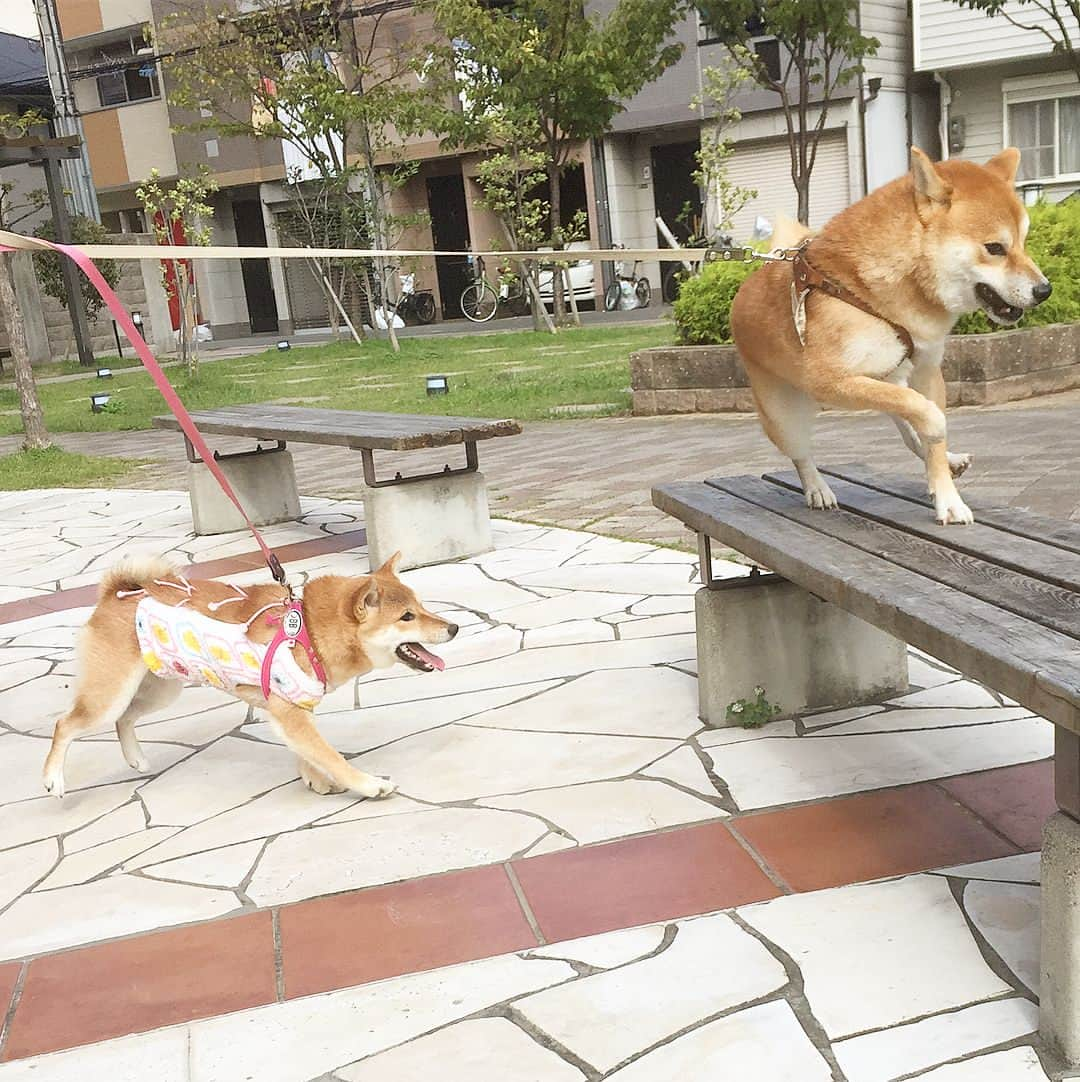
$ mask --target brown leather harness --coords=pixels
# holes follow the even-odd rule
[[[800,326],[800,313],[807,293],[816,290],[852,306],[888,324],[896,334],[905,349],[905,359],[911,359],[915,350],[913,338],[906,328],[882,315],[851,291],[827,278],[808,261],[807,252],[810,240],[797,248],[791,258],[793,275],[793,317],[799,337],[803,340],[803,332]]]

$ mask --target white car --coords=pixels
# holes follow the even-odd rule
[[[582,260],[571,264],[569,268],[569,276],[575,299],[579,305],[586,302],[596,302],[594,262]],[[553,270],[541,270],[539,277],[539,290],[541,298],[547,305],[553,305]],[[590,246],[589,241],[571,242],[569,250],[587,250]],[[551,247],[543,247],[539,251],[552,251]]]

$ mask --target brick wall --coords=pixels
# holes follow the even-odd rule
[[[951,336],[946,344],[943,367],[949,406],[998,404],[1080,387],[1080,324],[1061,324],[978,335]],[[662,347],[640,351],[631,355],[631,383],[633,391],[633,412],[637,415],[752,411],[754,406],[749,383],[734,346]]]

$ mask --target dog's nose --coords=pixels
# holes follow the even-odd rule
[[[458,625],[454,624],[447,624],[447,631],[449,639],[453,639],[457,634],[459,630]]]
[[[1045,280],[1033,287],[1032,291],[1034,300],[1036,304],[1040,304],[1050,297],[1052,290],[1052,286],[1049,281]]]

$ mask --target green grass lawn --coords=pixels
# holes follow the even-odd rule
[[[528,332],[479,336],[403,338],[398,356],[381,340],[277,350],[204,364],[195,380],[176,367],[168,375],[189,410],[274,400],[295,400],[314,407],[418,413],[471,415],[535,420],[551,418],[553,406],[604,405],[606,413],[626,412],[630,404],[628,355],[635,350],[672,342],[672,326],[567,329],[557,336]],[[86,379],[38,386],[48,428],[54,432],[148,429],[152,417],[167,411],[163,401],[144,370],[118,371],[106,382],[89,375]],[[0,435],[20,432],[14,389],[0,384]],[[451,390],[449,396],[427,397],[424,378],[427,374],[447,374]],[[106,389],[113,397],[108,412],[91,413],[89,395]]]
[[[0,490],[22,490],[34,488],[68,488],[105,486],[124,477],[137,467],[143,464],[143,460],[93,456],[65,452],[56,446],[45,450],[23,451],[0,456]]]

